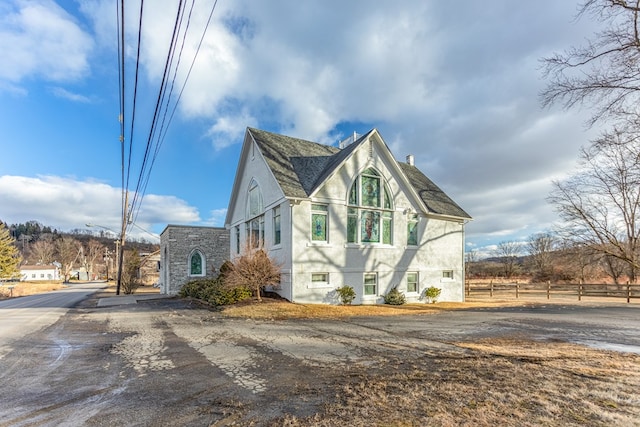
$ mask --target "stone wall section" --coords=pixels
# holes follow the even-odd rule
[[[221,265],[229,258],[230,237],[229,229],[214,227],[168,225],[161,234],[161,266],[160,289],[162,294],[176,295],[182,286],[190,280],[202,278],[212,278],[217,277]],[[197,249],[203,256],[203,276],[191,276],[189,266],[190,256]]]

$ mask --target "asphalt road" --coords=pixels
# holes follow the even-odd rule
[[[301,417],[314,415],[327,396],[334,396],[339,382],[358,370],[399,369],[406,360],[467,354],[457,343],[495,337],[582,343],[599,348],[631,352],[640,352],[640,305],[558,304],[460,310],[427,315],[368,317],[334,320],[261,321],[223,318],[218,313],[192,306],[189,302],[176,299],[142,301],[131,305],[100,306],[91,298],[79,304],[76,300],[92,290],[87,286],[36,302],[37,309],[0,307],[2,326],[14,310],[34,311],[34,315],[22,315],[26,325],[20,338],[15,338],[20,320],[12,320],[11,335],[2,335],[3,342],[10,337],[0,358],[0,426],[69,426],[260,425],[285,414]],[[61,308],[75,303],[74,309]]]
[[[0,359],[12,348],[8,345],[16,339],[23,337],[53,324],[72,307],[82,301],[95,292],[106,287],[105,282],[94,282],[85,284],[72,284],[67,289],[23,297],[0,300]]]

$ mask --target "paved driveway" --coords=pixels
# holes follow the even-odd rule
[[[69,311],[51,326],[9,343],[0,362],[0,425],[23,426],[40,425],[244,425],[247,420],[268,420],[288,413],[301,417],[314,414],[329,395],[337,393],[336,382],[351,375],[362,375],[369,370],[402,369],[405,363],[427,356],[460,355],[468,352],[458,343],[493,337],[575,342],[603,348],[640,352],[640,307],[621,304],[596,305],[533,305],[521,307],[470,309],[433,314],[396,317],[367,317],[337,320],[261,321],[223,318],[217,313],[191,306],[187,301],[169,300],[139,301],[135,304],[98,307],[95,301]]]

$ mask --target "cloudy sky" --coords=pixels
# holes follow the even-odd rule
[[[332,145],[355,131],[361,133],[377,128],[399,161],[414,153],[416,165],[475,218],[467,227],[467,248],[486,248],[501,241],[521,239],[550,227],[557,217],[546,201],[552,179],[561,178],[575,166],[579,148],[596,134],[583,125],[590,112],[540,108],[538,94],[545,85],[540,68],[540,58],[585,42],[599,27],[585,18],[576,21],[577,1],[540,0],[535,2],[406,0],[390,2],[361,0],[283,1],[219,0],[188,80],[154,162],[132,234],[147,237],[140,228],[158,234],[168,223],[222,226],[245,128],[250,126]],[[122,172],[119,115],[116,4],[114,0],[53,1],[49,0],[4,0],[0,5],[0,142],[0,219],[11,224],[33,220],[64,230],[83,228],[89,222],[119,229]],[[138,94],[132,144],[130,188],[136,185],[175,21],[178,0],[147,1],[143,15]],[[175,96],[185,79],[215,0],[196,0],[176,77]],[[131,124],[139,2],[129,0],[126,15],[126,128]]]

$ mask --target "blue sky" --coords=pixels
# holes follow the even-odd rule
[[[539,59],[583,42],[597,30],[596,23],[576,18],[577,2],[549,0],[516,3],[506,0],[448,2],[423,0],[390,2],[348,1],[281,1],[219,0],[191,75],[153,167],[132,235],[149,238],[139,228],[159,234],[168,223],[222,226],[245,128],[250,126],[332,145],[354,131],[361,133],[377,128],[399,161],[414,153],[416,165],[475,218],[467,227],[467,248],[487,249],[503,240],[519,240],[550,227],[557,217],[545,200],[552,180],[564,177],[575,165],[579,150],[598,130],[584,128],[590,111],[542,109],[537,95],[544,86]],[[0,219],[11,224],[33,220],[65,230],[84,227],[89,222],[118,230],[120,211],[120,161],[116,8],[114,0],[61,1],[39,0],[7,0],[0,5],[0,51],[4,60],[0,72]],[[158,0],[145,3],[136,125],[133,136],[131,187],[135,187],[177,8],[176,0]],[[214,1],[197,0],[177,80],[182,83]],[[127,68],[133,71],[139,2],[127,2]],[[127,75],[127,88],[133,87],[132,74]]]

